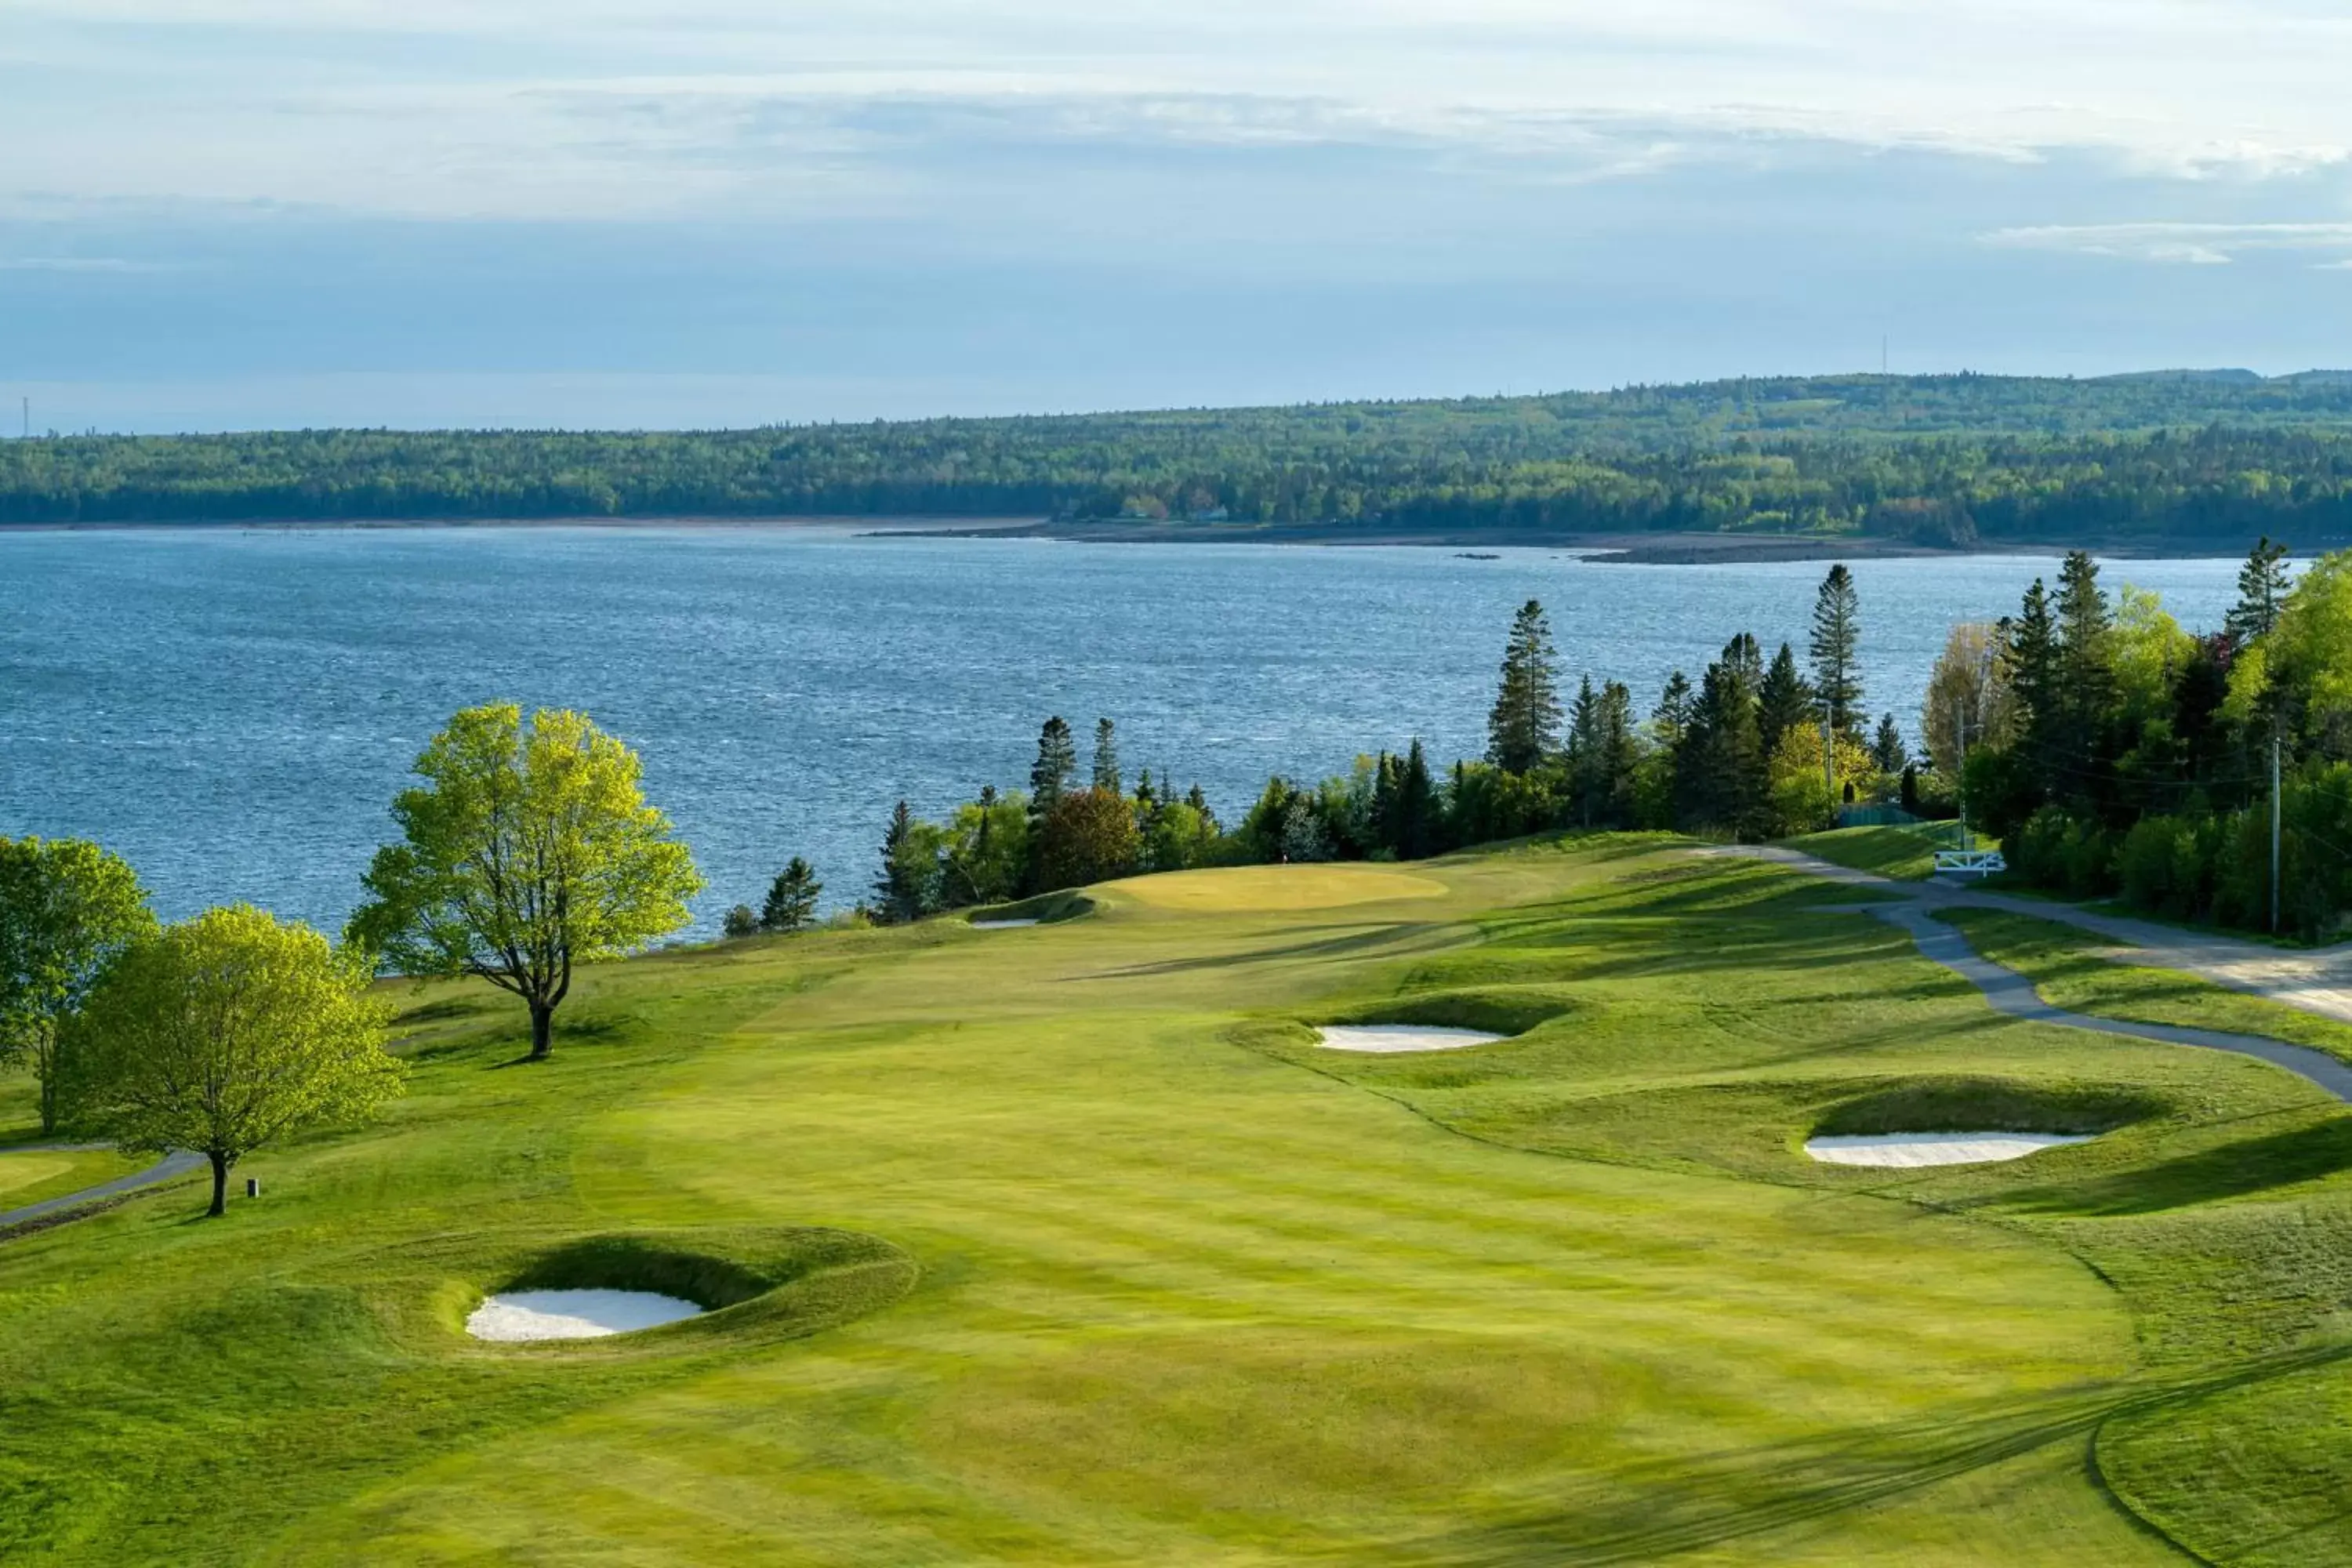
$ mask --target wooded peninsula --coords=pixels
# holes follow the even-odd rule
[[[2242,547],[2260,532],[2317,542],[2352,537],[2352,371],[2264,378],[2247,373],[2161,373],[2081,381],[1973,375],[1774,378],[1537,396],[800,426],[698,432],[317,430],[186,436],[60,436],[0,442],[0,524],[844,517],[1031,518],[1116,531],[1319,528],[1337,537],[1696,533],[1880,541],[1936,548],[2033,542]]]

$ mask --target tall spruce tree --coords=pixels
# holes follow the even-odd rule
[[[1401,858],[1416,859],[1436,852],[1439,832],[1436,793],[1421,741],[1417,737],[1411,744],[1397,786],[1397,853]]]
[[[1545,614],[1539,603],[1531,599],[1516,615],[1502,666],[1499,689],[1490,715],[1488,760],[1507,773],[1523,774],[1533,771],[1556,749],[1561,717],[1554,652]]]
[[[2055,607],[2059,647],[2059,706],[2063,719],[2062,763],[2066,773],[2065,794],[2079,795],[2091,791],[2098,781],[2095,767],[2103,754],[2104,735],[2114,706],[2113,616],[2107,597],[2098,583],[2098,566],[2086,552],[2074,551],[2063,561]]]
[[[1041,730],[1037,758],[1031,770],[1029,811],[1033,822],[1041,820],[1063,796],[1076,787],[1077,765],[1074,737],[1068,725],[1058,715],[1048,719]]]
[[[1908,752],[1894,715],[1889,712],[1883,715],[1871,748],[1873,764],[1880,773],[1892,774],[1905,772],[1910,764]]]
[[[1626,685],[1613,680],[1604,683],[1600,703],[1598,748],[1601,759],[1599,769],[1604,818],[1611,826],[1626,827],[1633,823],[1635,781],[1641,760],[1632,695]]]
[[[795,855],[772,883],[757,919],[757,930],[769,932],[788,933],[802,931],[812,923],[823,887],[807,860]]]
[[[2019,616],[2001,623],[2003,654],[2014,699],[2020,712],[2020,742],[2028,780],[2038,795],[2048,796],[2062,773],[2065,748],[2059,638],[2045,585],[2038,577],[2024,594]],[[1967,746],[1955,748],[1964,763]]]
[[[1864,689],[1859,668],[1860,603],[1852,574],[1843,563],[1833,564],[1818,591],[1809,646],[1817,703],[1837,733],[1851,733],[1863,722]]]
[[[1690,725],[1676,756],[1677,801],[1683,814],[1691,824],[1750,838],[1764,830],[1769,794],[1769,759],[1762,751],[1759,723],[1761,661],[1753,636],[1741,633],[1705,671]]]
[[[1124,791],[1117,750],[1115,726],[1112,719],[1098,718],[1095,737],[1092,778],[1093,788],[1110,795],[1122,795]]]
[[[901,852],[913,830],[914,823],[908,803],[902,798],[896,805],[880,849],[882,871],[873,887],[877,899],[876,917],[885,923],[898,923],[917,920],[923,912],[920,888]]]
[[[1379,755],[1375,767],[1369,827],[1375,846],[1393,853],[1397,850],[1399,790],[1402,769],[1402,760],[1384,750]]]
[[[1684,672],[1676,669],[1672,671],[1662,690],[1660,699],[1652,714],[1652,723],[1661,748],[1670,752],[1679,750],[1692,721],[1696,699],[1691,685]]]
[[[1813,721],[1814,700],[1812,691],[1800,671],[1790,644],[1783,642],[1765,675],[1759,693],[1759,726],[1761,745],[1768,759],[1776,753],[1785,733]]]
[[[1589,675],[1583,676],[1570,710],[1567,746],[1567,758],[1571,805],[1582,826],[1593,827],[1597,815],[1604,811],[1607,785],[1605,774],[1606,762],[1602,744],[1601,700]]]
[[[2288,549],[2264,536],[2257,543],[2238,575],[2239,598],[2225,617],[2224,629],[2241,647],[2273,629],[2290,585],[2287,567]]]

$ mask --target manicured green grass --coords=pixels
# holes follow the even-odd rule
[[[1395,868],[1263,868],[1100,889],[1087,918],[1012,931],[958,923],[732,943],[589,972],[551,1064],[522,1067],[520,1019],[472,988],[404,988],[414,1089],[382,1125],[258,1159],[268,1196],[213,1223],[172,1194],[0,1247],[0,1561],[36,1563],[2158,1563],[2183,1560],[2099,1476],[2221,1561],[2292,1529],[2303,1563],[2352,1557],[2304,1485],[2333,1430],[2333,1315],[2352,1289],[2341,1111],[2300,1080],[2246,1060],[2005,1022],[1883,923],[1827,909],[1845,896],[1773,868],[1604,839]],[[1803,1137],[1842,1118],[1973,1110],[2122,1120],[2098,1142],[1974,1171],[1865,1172],[1810,1163]],[[668,1284],[725,1310],[602,1345],[482,1346],[456,1326],[481,1289],[534,1281]],[[1317,1021],[1454,1016],[1518,1029],[1506,1044],[1412,1058],[1348,1057],[1313,1045]]]
[[[11,1210],[98,1185],[152,1163],[152,1159],[128,1157],[108,1150],[47,1151],[9,1152],[0,1149],[0,1211]]]
[[[2115,942],[2065,925],[1990,910],[1954,909],[1938,917],[1963,931],[1981,954],[2032,979],[2043,1000],[2070,1010],[2120,1019],[2197,1026],[2272,1037],[2316,1048],[2352,1062],[2352,1026],[2267,999],[2220,986],[2177,971],[2135,966],[2100,955],[2118,951]]]
[[[1922,880],[1933,875],[1935,852],[1958,847],[1957,824],[1938,823],[1916,826],[1867,826],[1830,830],[1786,839],[1788,846],[1834,864],[1896,879]]]

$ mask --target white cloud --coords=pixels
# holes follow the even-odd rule
[[[2187,178],[2294,174],[2352,157],[2338,82],[2352,21],[2300,0],[1201,0],[1157,8],[1081,0],[16,0],[0,53],[0,139],[45,153],[0,166],[0,196],[70,191],[89,195],[290,202],[426,216],[605,216],[725,211],[744,202],[875,204],[929,168],[1009,138],[1071,147],[1406,148],[1550,166],[1562,179],[1630,171],[1763,137],[1937,150],[2019,161],[2087,149],[2144,174]]]
[[[109,274],[131,274],[156,273],[180,270],[179,264],[108,257],[26,256],[11,258],[0,256],[0,271]]]
[[[2198,223],[2189,222],[2144,222],[2121,224],[2018,227],[1994,231],[1981,237],[1988,244],[2011,248],[2053,251],[2189,265],[2227,265],[2248,251],[2352,251],[2352,222]],[[2341,259],[2318,265],[2352,268],[2352,253]]]

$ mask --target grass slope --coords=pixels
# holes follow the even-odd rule
[[[1003,932],[955,923],[738,944],[592,971],[553,1063],[522,1068],[518,1019],[488,995],[453,986],[406,994],[415,1090],[383,1125],[257,1161],[270,1197],[207,1224],[182,1194],[0,1247],[0,1560],[32,1563],[1272,1563],[1310,1554],[1380,1563],[2160,1563],[2182,1560],[2107,1484],[2221,1561],[2292,1530],[2300,1563],[2352,1558],[2307,1483],[2327,1466],[2347,1181],[2311,1153],[2347,1119],[2298,1080],[2242,1060],[2007,1023],[1876,921],[1832,912],[1803,878],[1643,842],[1596,841],[1389,869],[1260,869],[1104,888],[1089,918]],[[755,1293],[725,1312],[614,1345],[482,1347],[455,1331],[472,1294],[583,1251],[695,1258]],[[1973,1098],[2134,1121],[2095,1142],[1976,1172],[1873,1173],[1812,1165],[1796,1149],[1815,1125]],[[1311,1022],[1410,1015],[1506,1020],[1519,1038],[1445,1057],[1358,1059],[1312,1047]]]
[[[1933,874],[1936,851],[1958,847],[1957,824],[1937,823],[1916,826],[1869,826],[1836,829],[1795,837],[1785,841],[1789,847],[1840,866],[1901,880],[1924,880]]]

